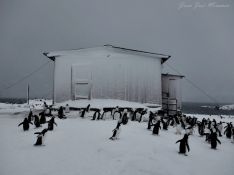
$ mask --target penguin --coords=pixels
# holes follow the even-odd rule
[[[186,130],[186,133],[190,135],[193,135],[194,131],[194,126],[192,125],[193,126],[188,126]]]
[[[180,142],[179,151],[180,154],[183,154],[187,156],[186,151],[186,146],[189,153],[190,150],[188,142],[188,137],[189,135],[188,134],[184,134],[184,136],[180,141],[179,139],[176,143]]]
[[[100,110],[101,109],[95,109],[95,111],[93,115],[93,118],[90,120],[96,120],[96,117],[99,121],[101,115]]]
[[[85,109],[87,113],[90,111],[90,104],[85,108],[87,109]]]
[[[224,132],[225,135],[226,133],[226,137],[229,139],[231,139],[231,135],[232,135],[231,131],[232,125],[231,123],[227,123],[227,126],[223,127],[226,128]]]
[[[23,130],[25,131],[29,130],[29,126],[31,126],[28,124],[32,124],[33,126],[33,124],[30,120],[29,122],[27,118],[25,118],[24,121],[19,124],[18,127],[21,125],[23,125]]]
[[[112,118],[113,116],[113,120],[118,119],[119,119],[123,116],[122,115],[120,111],[118,105],[114,110],[113,114]]]
[[[122,116],[122,124],[125,125],[128,123],[128,117],[127,114],[128,116],[127,109],[124,109]]]
[[[66,119],[65,114],[64,116],[64,111],[62,106],[60,106],[58,110],[58,118],[62,119]]]
[[[115,106],[117,107],[113,109],[112,112],[112,117],[114,121],[117,117],[118,120],[121,116],[121,113],[118,106]]]
[[[204,127],[205,127],[202,122],[199,122],[198,120],[197,124],[198,128],[198,132],[200,135],[201,136],[205,135],[204,134]]]
[[[163,120],[165,119],[161,119],[161,121],[163,125],[163,130],[168,130],[168,124],[170,124],[166,121]]]
[[[43,110],[40,114],[39,112],[40,118],[40,124],[45,124],[46,123],[46,119],[45,112]]]
[[[177,134],[181,135],[182,133],[182,129],[181,125],[177,124],[176,125],[176,130],[175,134]]]
[[[69,105],[67,104],[66,103],[65,109],[65,113],[69,113],[70,111]]]
[[[217,134],[218,133],[215,132],[211,133],[210,138],[211,147],[212,149],[216,149],[217,145],[217,141],[220,145],[221,144],[220,140],[217,138]]]
[[[138,120],[139,124],[142,120],[143,115],[147,114],[147,109],[143,109],[140,113],[139,122]]]
[[[40,132],[36,132],[33,134],[38,134],[36,142],[34,145],[35,146],[40,146],[44,145],[44,140],[45,134],[48,130],[49,129],[44,129]]]
[[[155,134],[158,135],[159,133],[159,129],[161,129],[160,123],[160,119],[159,122],[158,120],[156,124],[154,124],[154,127],[152,133],[154,136]]]
[[[217,128],[219,133],[219,137],[222,137],[222,133],[221,135],[223,128],[223,126],[221,121],[217,124]]]
[[[40,121],[38,116],[36,115],[34,115],[34,124],[36,128],[41,127]]]
[[[234,127],[232,127],[232,133],[233,139],[232,143],[234,143]]]
[[[43,108],[45,111],[48,107],[47,103],[45,101],[43,104]]]
[[[49,117],[53,116],[52,113],[52,105],[51,105],[48,107],[47,108],[45,111],[45,116],[49,116]]]
[[[32,120],[32,118],[33,114],[31,109],[28,116],[28,121],[31,122]]]
[[[108,139],[115,140],[119,138],[120,130],[121,132],[120,127],[122,123],[122,121],[120,118],[119,120],[116,127],[112,132],[113,132],[113,135]]]
[[[150,110],[149,120],[148,121],[148,125],[147,130],[148,128],[150,131],[151,128],[152,123],[153,125],[152,121],[154,117],[153,111],[152,113]]]
[[[54,120],[56,119],[53,117],[47,122],[48,124],[48,130],[52,131],[54,127],[54,124],[57,126],[56,122]]]

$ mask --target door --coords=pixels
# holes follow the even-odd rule
[[[90,99],[91,97],[91,91],[92,87],[91,85],[92,77],[92,73],[89,65],[88,64],[85,64],[81,65],[74,65],[72,66],[71,75],[71,88],[72,86],[71,93],[72,93],[71,95],[73,100],[80,99]]]

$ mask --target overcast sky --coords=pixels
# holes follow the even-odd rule
[[[0,97],[26,97],[26,85],[30,82],[31,90],[31,94],[38,97],[47,96],[52,93],[52,63],[50,63],[31,77],[27,79],[7,90],[6,88],[33,71],[49,60],[41,54],[45,51],[63,50],[90,47],[108,44],[124,47],[167,54],[172,56],[168,63],[219,102],[234,102],[234,0],[199,0],[0,0]],[[182,86],[183,101],[193,101],[212,102],[209,98],[195,88],[187,81],[183,79]],[[166,65],[164,72],[177,73]]]

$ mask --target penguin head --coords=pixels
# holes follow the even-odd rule
[[[190,134],[184,134],[184,138],[183,139],[187,140],[189,135]]]

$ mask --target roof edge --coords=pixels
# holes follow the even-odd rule
[[[183,75],[172,74],[166,73],[162,73],[163,76],[171,76],[183,78],[186,76]]]
[[[168,59],[172,57],[169,55],[162,54],[153,52],[144,51],[135,49],[131,49],[122,47],[115,46],[110,44],[106,44],[101,47],[109,47],[116,49],[128,51],[141,53],[146,54],[154,55],[160,58],[161,58],[161,64],[162,64],[168,60]],[[45,52],[42,54],[50,59],[50,60],[55,61],[55,58],[60,56],[58,55],[49,56],[50,52]],[[73,50],[81,50],[86,48],[80,48],[78,49],[70,49]],[[68,51],[70,50],[65,50]],[[102,46],[98,46],[100,47]]]
[[[155,55],[161,58],[162,59],[161,64],[162,64],[168,60],[168,59],[172,56],[163,54],[152,52],[144,51],[135,49],[131,49],[122,47],[114,46],[110,44],[103,45],[106,47],[111,47],[117,49],[125,50],[127,51],[138,52],[142,53],[147,54]]]
[[[48,56],[49,52],[44,52],[43,55],[50,59],[50,60],[55,61],[55,56]]]

